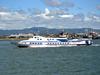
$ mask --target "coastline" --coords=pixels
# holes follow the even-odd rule
[[[0,38],[0,41],[9,40],[9,41],[12,40],[10,41],[17,40],[18,41],[23,40],[27,40],[29,38]]]
[[[58,34],[54,34],[42,35],[42,36],[46,37],[50,37],[53,38],[51,37],[55,38],[58,37],[63,38],[64,36],[64,38],[77,39],[83,38],[90,39],[94,39],[92,40],[96,39],[100,39],[100,34],[94,33],[75,33],[77,34],[73,33],[62,33],[64,32]],[[35,37],[35,34],[29,33],[27,34],[19,34],[15,35],[17,34],[12,34],[8,36],[9,35],[0,35],[0,40],[28,40],[28,39],[33,37],[34,35]]]

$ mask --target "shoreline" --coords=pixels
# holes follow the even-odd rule
[[[28,40],[25,38],[19,38],[21,39],[17,38],[0,38],[0,41],[6,41],[4,40],[14,41],[14,40],[18,41],[23,40]]]

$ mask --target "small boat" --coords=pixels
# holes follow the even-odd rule
[[[32,36],[34,37],[27,39],[29,40],[23,40],[18,42],[17,45],[19,47],[30,47],[34,48],[43,47],[60,47],[73,46],[79,46],[83,45],[87,46],[92,44],[92,40],[90,39],[75,39],[61,38],[51,38],[40,36]]]

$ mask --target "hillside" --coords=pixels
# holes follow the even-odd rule
[[[52,28],[52,29],[41,27],[31,27],[33,28],[28,28],[20,30],[0,30],[0,35],[8,35],[13,34],[26,33],[32,33],[45,34],[53,34],[51,33],[55,34],[59,33],[63,31],[62,29],[56,29]],[[96,29],[86,28],[82,28],[78,29],[64,29],[64,32],[73,33],[77,33],[88,32],[92,31],[96,32],[100,32],[100,29]]]

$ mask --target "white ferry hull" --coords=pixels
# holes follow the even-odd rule
[[[66,47],[79,46],[89,46],[86,44],[72,44],[60,45],[26,45],[18,44],[18,47],[23,48],[28,48],[26,47],[33,48],[39,48],[52,47]],[[90,43],[90,45],[91,45],[91,44]]]
[[[42,46],[38,45],[31,45],[27,46],[25,45],[21,46],[23,45],[18,45],[18,47],[23,48],[39,48],[52,47],[68,47],[77,46],[81,46],[79,45],[40,45]]]
[[[88,40],[84,39],[86,40],[80,39],[82,40],[78,39],[73,39],[69,40],[66,38],[48,38],[37,36],[39,37],[35,37],[28,40],[23,40],[17,43],[19,44],[16,46],[21,47],[28,47],[32,48],[45,47],[67,47],[70,46],[68,47],[74,46],[76,46],[87,45],[85,46],[90,45],[92,44],[91,40]]]

